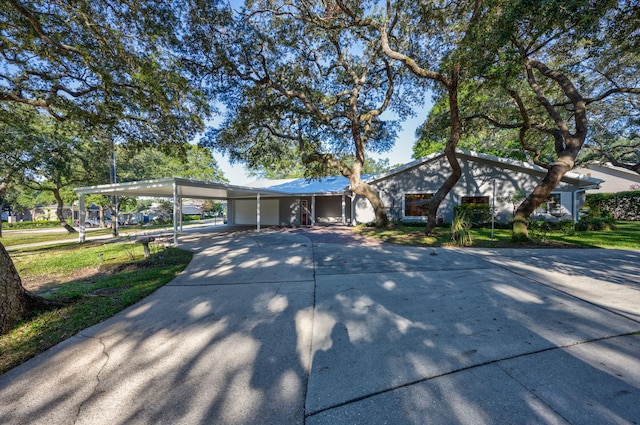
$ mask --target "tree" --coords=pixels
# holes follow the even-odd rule
[[[503,116],[508,113],[504,103],[504,99],[495,98],[484,90],[479,89],[476,83],[471,77],[462,82],[459,91],[460,116],[462,121],[463,131],[458,146],[465,149],[505,158],[510,158],[521,161],[527,161],[527,155],[519,141],[517,129],[497,131],[479,120],[480,115],[472,115],[477,111],[486,111],[482,116]],[[426,120],[416,131],[417,140],[413,147],[413,157],[417,159],[440,151],[445,148],[450,126],[449,121],[448,100],[447,96],[441,96],[429,112]]]
[[[229,153],[231,159],[246,162],[250,168],[268,168],[272,163],[287,164],[296,160],[304,165],[305,176],[313,178],[329,174],[332,168],[349,179],[351,190],[369,200],[375,212],[377,225],[384,226],[389,222],[384,205],[377,192],[360,178],[366,159],[366,152],[385,152],[394,143],[397,127],[396,123],[382,120],[381,115],[393,106],[400,115],[407,113],[400,102],[393,103],[396,92],[394,80],[398,71],[381,53],[378,45],[356,34],[363,29],[348,25],[346,17],[336,8],[321,2],[296,1],[292,2],[265,1],[253,3],[251,8],[238,15],[227,34],[233,42],[222,39],[215,45],[204,45],[202,40],[211,41],[203,35],[214,32],[203,24],[197,49],[219,51],[224,60],[221,65],[241,89],[226,98],[227,115],[220,129],[210,131],[200,143]]]
[[[437,211],[441,203],[460,178],[462,171],[456,157],[455,150],[461,138],[462,124],[459,112],[458,88],[465,71],[464,66],[468,60],[464,47],[468,35],[480,30],[479,17],[481,1],[456,3],[433,1],[416,3],[388,0],[378,16],[378,1],[357,6],[342,0],[335,0],[337,6],[349,16],[353,23],[363,28],[373,28],[377,33],[380,47],[385,55],[392,60],[401,63],[415,78],[414,86],[420,87],[429,84],[438,92],[442,92],[446,102],[449,119],[449,134],[444,149],[445,156],[451,169],[451,173],[429,202],[427,225],[425,231],[429,235],[435,226]]]
[[[108,0],[82,0],[71,2],[59,0],[46,0],[27,2],[8,0],[0,4],[0,101],[3,123],[10,132],[16,132],[15,124],[6,117],[18,115],[8,111],[22,105],[44,111],[58,120],[77,123],[91,129],[103,129],[132,143],[161,145],[187,142],[201,129],[204,115],[208,114],[208,104],[199,88],[190,83],[174,53],[181,44],[181,14],[185,7],[177,2],[147,1],[125,3]],[[0,244],[0,333],[5,333],[18,321],[27,317],[34,309],[34,300],[43,305],[43,299],[33,296],[25,291],[13,264],[4,247]],[[22,144],[15,153],[19,160],[34,145]]]
[[[118,149],[117,157],[118,181],[130,181],[171,177],[177,177],[212,182],[228,182],[209,149],[193,145],[187,145],[183,151],[164,152],[154,147],[147,148],[140,150],[132,150],[125,148]]]
[[[49,117],[40,115],[34,125],[34,132],[37,132],[37,140],[33,148],[28,153],[29,159],[26,165],[16,177],[19,181],[19,185],[37,192],[47,192],[51,194],[56,204],[56,216],[60,224],[69,232],[76,232],[66,221],[63,215],[63,207],[72,203],[75,197],[71,189],[81,184],[97,184],[101,169],[107,169],[104,158],[108,158],[109,154],[104,145],[83,139],[82,130],[70,125],[55,122]]]
[[[514,240],[528,240],[528,218],[539,205],[544,202],[566,173],[573,168],[578,154],[588,139],[589,131],[588,111],[614,104],[623,105],[627,112],[618,111],[617,118],[608,122],[609,129],[613,130],[621,118],[635,109],[631,97],[640,93],[637,80],[638,70],[637,49],[631,48],[627,39],[634,40],[637,48],[637,22],[627,16],[638,14],[638,5],[633,2],[575,2],[553,1],[532,4],[526,1],[495,2],[482,9],[483,21],[492,23],[484,36],[475,38],[472,44],[475,50],[488,52],[483,58],[475,63],[477,75],[484,79],[484,88],[512,108],[512,113],[491,117],[479,110],[475,113],[496,129],[517,130],[520,143],[530,154],[531,161],[548,169],[546,176],[518,207],[515,215],[513,233]]]

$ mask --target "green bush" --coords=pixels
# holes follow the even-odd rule
[[[57,220],[39,220],[37,221],[28,221],[11,223],[5,222],[2,223],[3,228],[9,230],[29,229],[44,228],[51,228],[60,227],[60,222]]]
[[[465,211],[462,210],[457,212],[455,217],[451,225],[451,238],[454,243],[461,246],[471,246],[473,242],[473,239],[471,231],[471,222],[467,217]]]
[[[611,212],[607,209],[601,209],[598,204],[594,204],[590,209],[588,213],[582,216],[582,217],[576,226],[576,230],[581,231],[596,231],[615,230],[615,220]]]
[[[605,193],[586,194],[586,204],[591,210],[596,209],[603,212],[607,211],[613,219],[617,220],[634,221],[640,221],[640,191],[628,191],[609,194]]]
[[[615,230],[615,220],[611,217],[594,217],[588,216],[580,220],[576,226],[576,230],[581,231],[604,231]]]
[[[478,227],[491,222],[491,208],[489,204],[474,204],[470,203],[468,204],[462,204],[455,207],[454,206],[454,210],[456,217],[463,213],[466,218],[474,227]]]

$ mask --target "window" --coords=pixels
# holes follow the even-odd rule
[[[433,196],[433,194],[404,194],[404,215],[407,217],[426,217],[428,214],[429,203]]]
[[[461,203],[464,204],[490,204],[490,200],[489,196],[463,196],[461,199]]]

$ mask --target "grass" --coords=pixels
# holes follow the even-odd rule
[[[162,249],[156,247],[150,259],[144,259],[141,245],[125,242],[113,243],[87,243],[16,251],[10,254],[24,281],[40,281],[40,289],[35,292],[47,298],[63,302],[61,306],[48,311],[37,312],[32,318],[18,325],[10,332],[0,337],[0,370],[1,374],[80,331],[109,317],[140,300],[171,280],[186,267],[192,256],[190,252],[174,248]]]
[[[511,229],[495,229],[493,241],[491,237],[491,228],[470,228],[473,239],[472,247],[552,247],[595,248],[640,249],[640,222],[627,222],[621,221],[616,223],[616,229],[609,231],[590,231],[566,233],[561,231],[548,232],[543,234],[531,232],[532,242],[525,244],[516,244],[511,241]],[[438,246],[454,246],[452,241],[450,228],[437,227],[431,236],[425,236],[424,227],[399,225],[384,229],[377,229],[370,227],[357,227],[356,232],[390,243],[405,245],[433,247]]]
[[[18,245],[44,242],[59,241],[77,241],[79,236],[78,233],[67,233],[58,228],[53,229],[39,230],[38,231],[28,230],[8,231],[3,229],[3,234],[0,241],[5,247],[9,247]],[[157,226],[147,226],[143,228],[135,226],[133,227],[120,227],[118,233],[122,235],[135,232],[140,232],[141,230],[160,229],[164,229],[168,226],[159,225]],[[112,234],[112,230],[109,228],[105,229],[92,229],[87,231],[86,236],[88,237],[110,235]]]

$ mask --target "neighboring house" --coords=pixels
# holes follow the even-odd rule
[[[265,225],[293,226],[320,223],[366,223],[375,220],[374,210],[366,198],[353,195],[348,189],[348,180],[343,177],[328,177],[321,180],[296,179],[272,181],[261,181],[249,185],[253,188],[263,188],[280,193],[260,200],[260,224]],[[522,162],[458,149],[457,154],[462,170],[462,177],[440,205],[438,219],[450,223],[454,216],[454,207],[464,203],[495,204],[496,220],[505,222],[512,219],[514,209],[518,202],[517,195],[530,193],[546,174],[546,169]],[[441,152],[417,160],[376,176],[362,176],[366,181],[377,189],[391,220],[421,222],[426,220],[428,202],[450,173],[445,154]],[[570,172],[565,175],[546,203],[533,214],[549,220],[578,220],[579,207],[584,206],[586,190],[597,189],[602,180]],[[229,199],[229,224],[256,224],[257,199]]]
[[[54,205],[42,206],[38,206],[30,210],[31,218],[33,220],[57,220],[56,215],[57,205],[53,204]],[[73,207],[65,205],[63,208],[63,219],[73,218],[74,214]]]
[[[604,193],[614,193],[626,191],[640,191],[640,175],[630,170],[623,168],[614,166],[609,163],[601,164],[597,163],[587,164],[581,167],[575,168],[573,171],[580,174],[604,180],[597,192]],[[597,191],[590,189],[586,193],[593,193]]]

